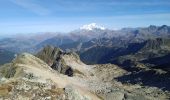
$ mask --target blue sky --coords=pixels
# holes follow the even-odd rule
[[[162,24],[170,25],[170,0],[0,0],[0,34],[6,34],[25,33],[48,32],[67,32],[76,29],[85,24],[94,23],[113,29],[118,29],[124,27],[136,27],[154,25],[164,25]]]

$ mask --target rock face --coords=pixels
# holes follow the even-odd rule
[[[36,54],[36,56],[46,62],[49,66],[53,65],[53,64],[57,58],[61,57],[59,56],[64,52],[60,49],[49,45],[45,47],[41,50],[41,51]]]
[[[51,66],[52,69],[56,70],[61,73],[64,74],[68,75],[69,76],[73,76],[73,70],[68,66],[67,66],[62,58],[62,57],[64,53],[61,49],[50,46],[46,46],[43,50],[39,52],[36,56],[44,61],[50,66]]]
[[[75,60],[80,62],[80,60],[77,54],[73,53],[67,53],[58,48],[50,46],[46,46],[44,49],[39,52],[36,56],[41,59],[47,63],[48,63],[49,66],[51,66],[51,68],[59,72],[60,73],[70,76],[73,76],[74,72],[76,69],[74,69],[70,66],[67,64],[66,65],[65,59],[64,61],[65,56],[69,56],[69,55],[74,58],[75,58]]]

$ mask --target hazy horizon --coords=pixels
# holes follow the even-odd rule
[[[156,25],[160,26],[165,24],[166,25],[170,25],[170,4],[169,0],[145,0],[141,1],[131,0],[83,0],[71,0],[73,1],[65,0],[61,1],[61,0],[23,0],[1,0],[0,3],[0,28],[1,26],[0,34],[10,35],[18,33],[26,33],[49,32],[67,32],[72,31],[86,24],[96,23],[110,29],[120,29],[126,27],[145,27],[151,25]]]

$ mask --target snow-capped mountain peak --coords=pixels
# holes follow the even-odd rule
[[[85,25],[79,28],[82,30],[87,30],[92,31],[90,30],[97,29],[104,30],[106,29],[102,26],[100,26],[95,23],[90,23],[92,24]]]

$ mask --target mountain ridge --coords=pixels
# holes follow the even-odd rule
[[[18,55],[12,62],[4,65],[0,69],[0,98],[5,99],[5,98],[16,99],[20,100],[29,98],[34,99],[55,99],[84,100],[111,100],[114,98],[117,100],[122,100],[137,99],[142,98],[146,100],[154,100],[158,99],[164,100],[168,100],[170,93],[162,90],[156,87],[150,86],[141,86],[140,83],[134,84],[130,81],[126,83],[129,78],[128,75],[132,76],[137,74],[137,78],[138,78],[138,74],[134,72],[133,73],[123,69],[119,66],[111,64],[107,64],[87,65],[81,62],[78,56],[74,54],[61,52],[62,53],[56,53],[59,51],[63,51],[58,48],[50,47],[52,46],[47,46],[44,50],[40,51],[38,55],[43,58],[40,59],[30,54],[26,53]],[[44,62],[44,56],[48,58],[56,58],[55,62],[61,62],[57,59],[61,59],[66,65],[75,70],[73,77],[62,73],[58,70],[52,68],[51,64]],[[140,69],[145,75],[154,75],[159,70],[147,69]],[[163,75],[166,73],[160,70],[156,75],[158,75],[155,80],[159,79],[159,75]],[[147,73],[148,70],[154,73]],[[135,80],[138,82],[141,80]],[[59,58],[55,57],[62,56]]]

